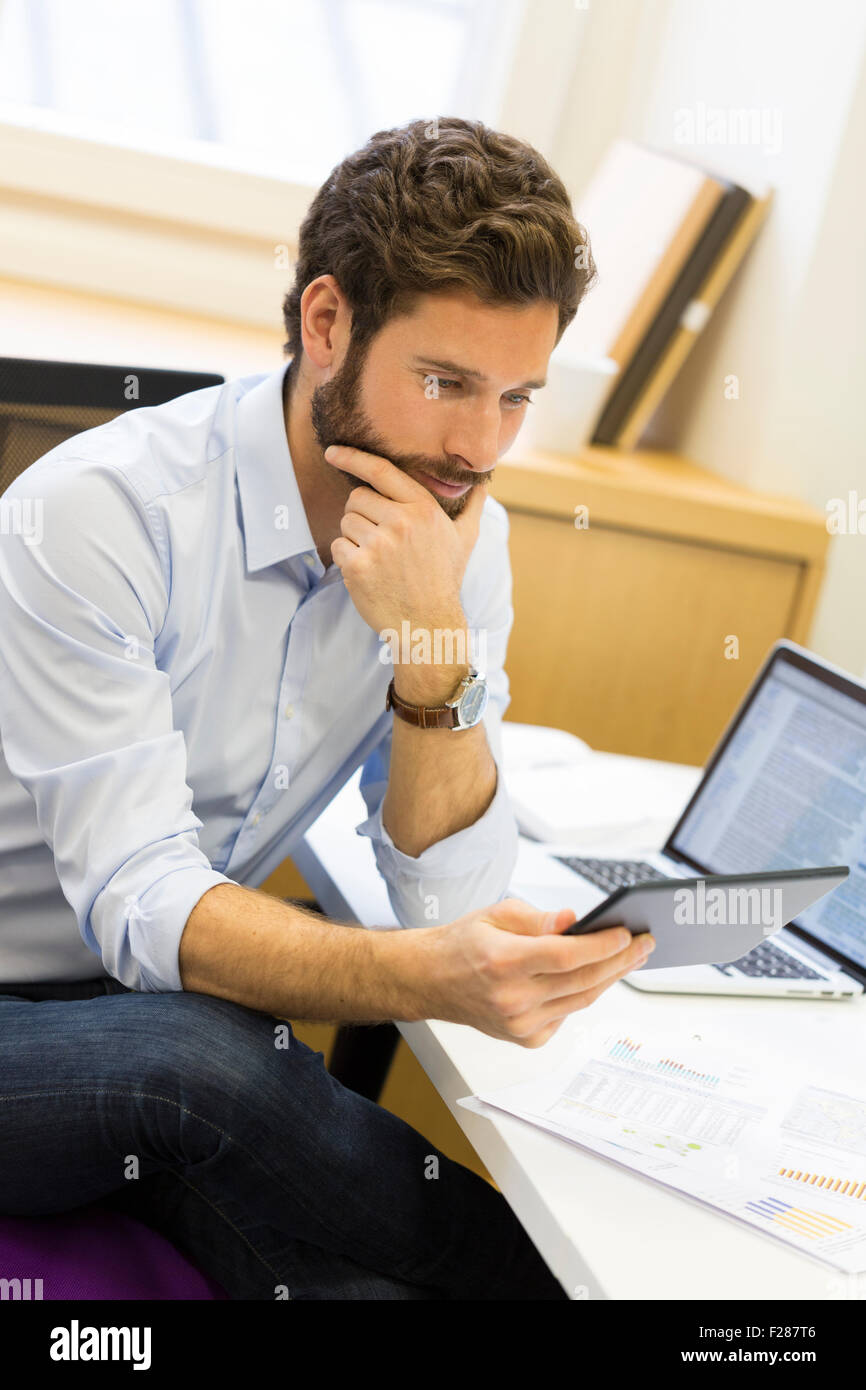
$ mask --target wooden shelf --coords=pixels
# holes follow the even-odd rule
[[[590,445],[574,457],[531,450],[498,463],[492,492],[506,507],[521,511],[573,517],[575,505],[588,506],[591,523],[711,543],[777,555],[823,559],[829,538],[823,513],[794,498],[752,492],[674,453],[648,450],[635,452]]]

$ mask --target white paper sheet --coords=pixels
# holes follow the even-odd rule
[[[809,1076],[728,1047],[664,1033],[610,1031],[610,1024],[594,1029],[575,1054],[548,1076],[459,1101],[473,1110],[480,1104],[509,1113],[647,1176],[851,1275],[866,1271],[866,1097],[833,1090],[819,1075]]]

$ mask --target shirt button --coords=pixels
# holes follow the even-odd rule
[[[313,568],[315,565],[315,559],[312,554],[306,553],[303,558],[304,562],[309,568]]]
[[[285,707],[285,718],[290,719],[294,716],[294,707],[290,704]]]
[[[261,816],[258,812],[253,818],[252,825],[255,826],[261,821]]]

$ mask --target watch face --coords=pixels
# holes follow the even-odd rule
[[[486,682],[480,681],[469,687],[461,699],[458,707],[461,727],[469,727],[477,723],[482,718],[487,706],[489,694]]]

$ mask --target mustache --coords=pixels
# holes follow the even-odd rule
[[[385,458],[403,472],[410,476],[419,473],[427,474],[447,484],[466,486],[489,485],[495,470],[476,472],[462,469],[448,459],[434,458],[418,454],[403,454],[388,450],[386,446],[370,440],[361,441],[356,438],[335,438],[330,442],[360,449],[365,452]],[[357,479],[361,485],[368,486],[363,480]]]
[[[429,466],[405,471],[410,472],[415,471],[424,473],[446,484],[458,486],[488,486],[492,477],[493,470],[483,473],[456,473],[444,470],[440,467]]]
[[[482,473],[464,469],[447,459],[438,459],[416,454],[408,455],[383,453],[395,466],[410,475],[417,473],[425,473],[445,483],[460,486],[488,485],[493,475],[494,469]]]

